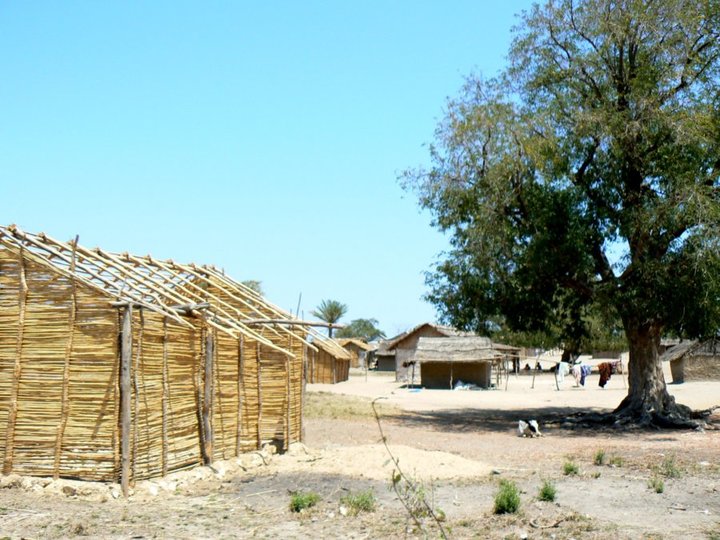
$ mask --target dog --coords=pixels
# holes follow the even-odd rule
[[[542,435],[539,429],[539,426],[536,420],[527,420],[529,421],[520,420],[518,423],[518,433],[520,437],[541,437]]]

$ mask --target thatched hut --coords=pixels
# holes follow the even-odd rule
[[[315,340],[311,343],[316,346],[316,350],[308,351],[307,370],[307,382],[313,383],[334,384],[349,380],[349,370],[351,358],[350,353],[343,348],[336,342],[332,340]]]
[[[473,335],[447,326],[438,325],[430,323],[422,323],[408,331],[393,338],[385,343],[376,354],[378,361],[385,358],[389,359],[394,356],[396,380],[413,383],[421,378],[421,368],[415,357],[418,341],[422,338],[440,338],[458,336]]]
[[[670,362],[671,371],[673,382],[677,384],[689,381],[720,380],[720,340],[712,339],[704,341],[685,340],[670,348],[660,357],[663,362]]]
[[[484,388],[492,387],[493,364],[499,368],[506,358],[507,347],[503,346],[503,351],[494,349],[492,341],[488,338],[473,336],[434,338],[421,337],[418,341],[414,357],[415,361],[421,366],[421,383],[424,388],[447,388],[452,389],[458,381]]]
[[[357,338],[341,338],[337,340],[338,344],[346,350],[350,355],[350,367],[355,368],[367,367],[367,363],[368,353],[374,348],[362,340]]]
[[[306,351],[317,348],[305,341],[305,333],[285,324],[290,318],[256,294],[213,268],[87,249],[75,242],[61,242],[42,234],[27,234],[12,226],[0,228],[0,453],[3,473],[11,473],[122,482],[124,491],[132,481],[159,476],[175,470],[234,456],[272,442],[284,448],[302,436],[303,363]]]

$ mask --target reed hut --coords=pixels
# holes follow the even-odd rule
[[[190,265],[86,248],[76,241],[62,242],[43,234],[28,234],[11,225],[0,229],[0,457],[3,461],[2,472],[103,481],[120,481],[124,492],[135,481],[238,455],[272,442],[282,448],[300,439],[302,431],[303,365],[309,351],[318,349],[306,340],[306,331],[293,326],[291,317],[213,267]]]
[[[317,349],[313,351],[308,351],[307,372],[307,381],[311,383],[334,384],[349,380],[349,370],[351,357],[349,352],[344,349],[336,342],[332,340],[314,341],[313,342]]]
[[[344,348],[350,355],[350,367],[355,368],[367,367],[367,363],[368,353],[374,348],[362,340],[357,338],[342,338],[337,340],[340,346]]]

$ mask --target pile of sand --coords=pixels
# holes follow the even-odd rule
[[[309,449],[301,445],[294,445],[290,452],[276,461],[280,467],[287,470],[296,470],[310,473],[335,474],[367,478],[375,480],[389,480],[395,467],[385,446],[381,444],[371,444],[348,447],[330,447],[323,449]],[[390,451],[397,460],[404,473],[427,480],[434,479],[445,479],[468,478],[486,476],[492,472],[492,468],[486,464],[441,451],[427,451],[401,445],[390,445]],[[419,475],[416,471],[432,471],[428,474]]]

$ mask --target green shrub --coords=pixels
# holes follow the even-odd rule
[[[622,467],[624,463],[624,459],[620,456],[613,456],[609,461],[609,465],[616,467]]]
[[[660,467],[661,474],[667,478],[679,478],[681,475],[681,470],[677,465],[675,461],[675,456],[673,455],[664,459]]]
[[[579,467],[574,461],[570,460],[564,463],[563,467],[563,471],[565,475],[577,475],[579,472]]]
[[[354,493],[350,493],[340,498],[340,502],[347,507],[352,515],[356,515],[362,512],[372,512],[375,510],[376,500],[373,491],[371,490]]]
[[[548,480],[545,480],[539,492],[538,498],[542,501],[553,502],[556,497],[556,488],[554,484]]]
[[[494,506],[494,514],[516,513],[519,508],[520,504],[520,499],[519,490],[517,486],[514,482],[501,479],[499,489],[495,497]]]
[[[296,512],[301,512],[302,510],[310,508],[314,506],[320,501],[320,497],[317,493],[311,492],[297,492],[292,494],[291,498],[290,507],[291,511]]]
[[[648,487],[657,493],[664,493],[664,482],[661,477],[654,476],[649,479],[648,483]]]
[[[598,466],[604,465],[605,461],[605,452],[603,449],[599,449],[596,453],[594,457],[594,464]]]

